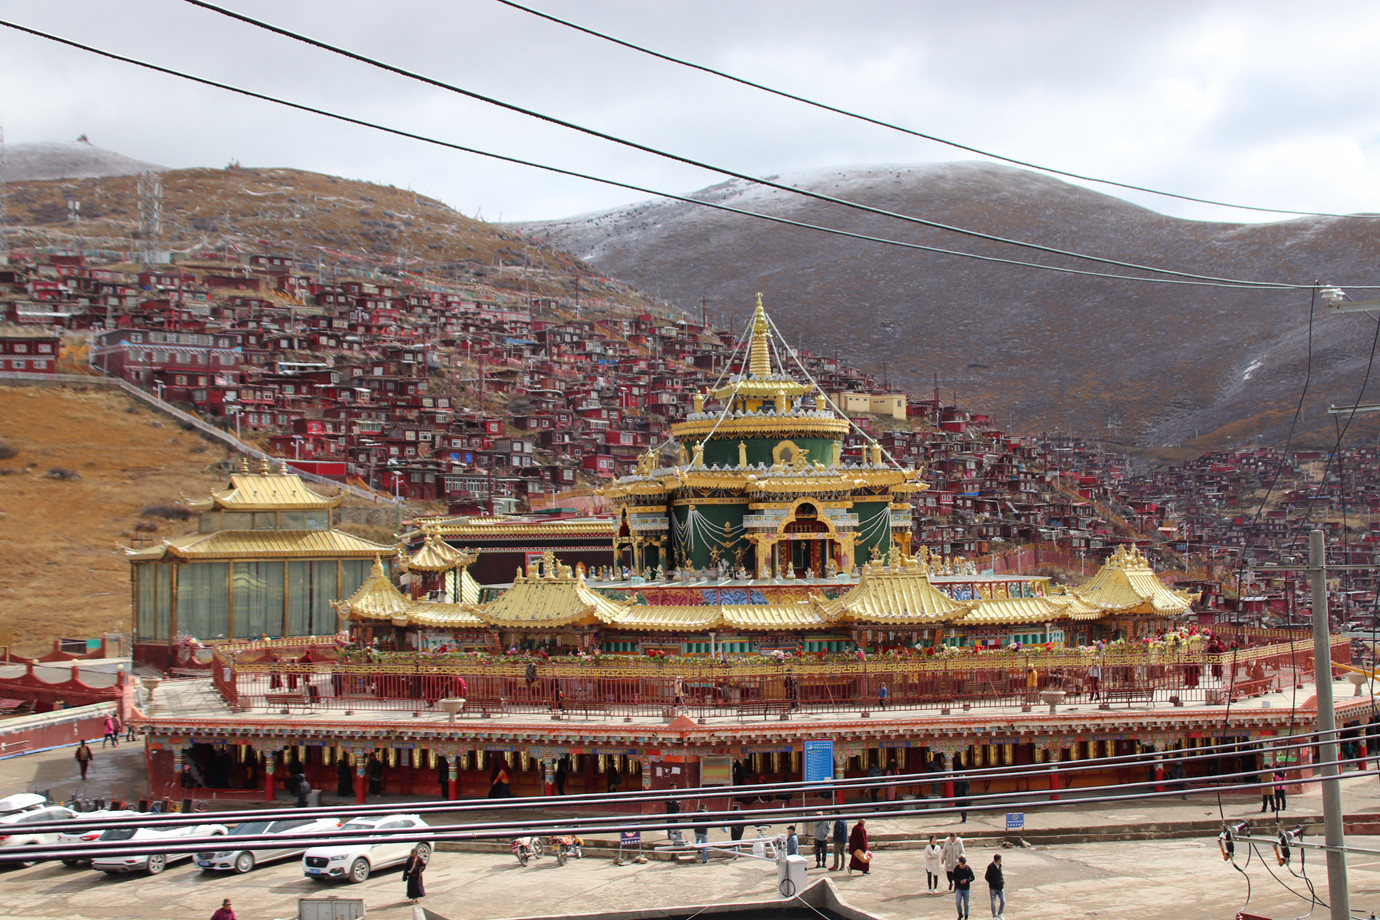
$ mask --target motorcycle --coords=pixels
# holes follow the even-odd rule
[[[539,837],[515,837],[511,842],[511,850],[522,866],[526,866],[531,858],[541,858],[544,854],[544,847]]]
[[[576,858],[582,858],[582,840],[577,836],[571,835],[551,836],[551,844],[554,849],[558,864],[564,866],[572,854]]]

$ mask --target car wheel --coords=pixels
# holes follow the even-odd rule
[[[150,875],[155,875],[161,873],[166,868],[167,858],[165,854],[153,854],[148,856],[146,871]]]
[[[70,867],[78,867],[82,864],[80,860],[72,859],[63,859],[62,861],[63,865]]]
[[[235,873],[243,874],[249,872],[255,867],[255,859],[252,853],[246,851],[239,854],[235,861],[234,866]]]
[[[424,862],[429,861],[432,855],[432,849],[429,845],[422,843],[424,844],[418,844],[416,850],[419,856]]]
[[[351,864],[347,879],[352,883],[361,883],[367,880],[370,874],[370,863],[363,857],[357,859]]]

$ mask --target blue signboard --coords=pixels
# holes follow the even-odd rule
[[[620,834],[620,846],[635,846],[640,845],[641,840],[640,831],[622,831]]]
[[[832,739],[806,739],[804,743],[804,782],[809,783],[817,783],[828,784],[833,778],[833,748],[834,744]]]
[[[1006,813],[1006,830],[1022,830],[1024,826],[1024,813]]]

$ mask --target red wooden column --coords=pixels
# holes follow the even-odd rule
[[[457,753],[453,753],[447,758],[449,778],[447,789],[447,799],[454,800],[458,799],[458,787],[459,759],[461,755]]]

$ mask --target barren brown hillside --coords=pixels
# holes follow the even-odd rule
[[[172,504],[183,495],[201,497],[225,478],[212,470],[225,451],[119,394],[67,388],[0,387],[0,458],[14,450],[14,455],[0,460],[0,555],[5,560],[0,582],[0,632],[11,631],[16,652],[27,655],[47,650],[56,637],[98,637],[102,631],[124,632],[129,630],[129,567],[119,547],[133,542],[137,525],[159,528],[142,536],[155,538],[187,532],[187,523],[140,515],[147,506]]]

